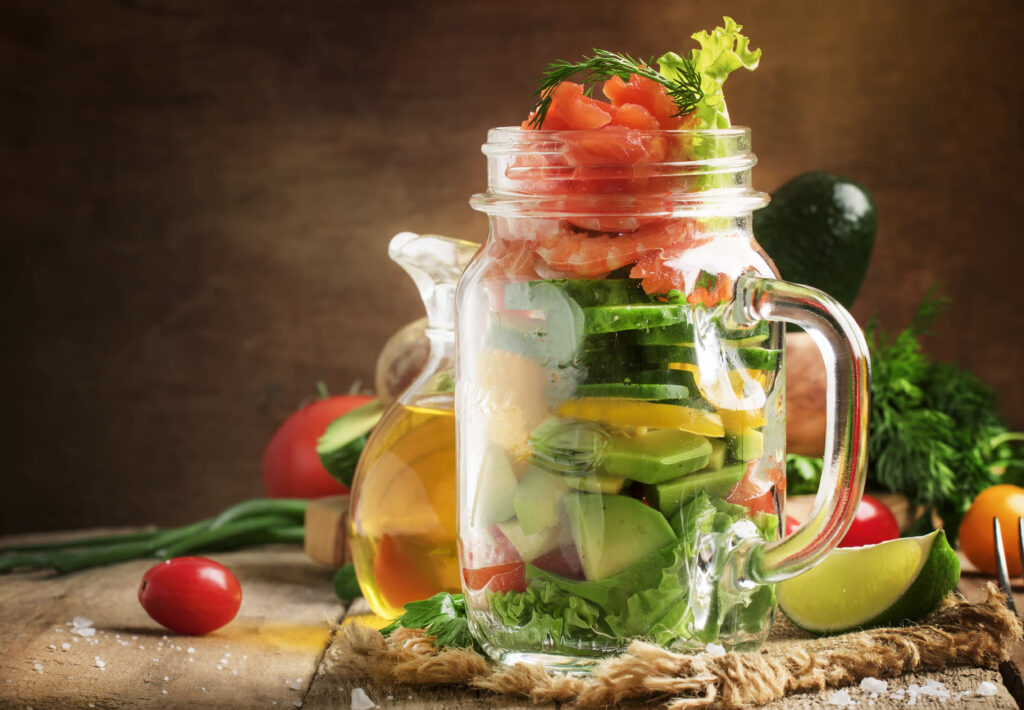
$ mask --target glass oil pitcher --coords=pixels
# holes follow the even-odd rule
[[[350,509],[350,549],[361,590],[375,613],[390,619],[400,614],[405,603],[429,597],[440,591],[458,592],[461,588],[456,550],[454,382],[454,298],[457,279],[480,245],[439,236],[404,233],[397,234],[389,244],[389,256],[413,278],[428,313],[430,356],[423,371],[385,413],[368,440],[354,476]]]
[[[596,658],[619,651],[636,638],[677,650],[700,650],[710,643],[741,649],[755,647],[768,636],[775,609],[774,584],[818,563],[839,541],[852,520],[864,485],[869,376],[866,344],[853,318],[821,291],[783,281],[752,235],[751,212],[767,203],[767,196],[752,189],[750,136],[748,128],[701,131],[534,131],[500,127],[487,135],[488,190],[470,203],[490,216],[490,235],[458,284],[456,397],[459,543],[471,630],[493,658],[507,662],[534,660],[555,668],[586,668]],[[824,354],[829,373],[826,467],[810,521],[783,540],[785,489],[784,322],[796,323],[809,332]]]

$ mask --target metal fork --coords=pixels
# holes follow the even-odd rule
[[[997,517],[993,517],[993,526],[995,558],[999,587],[1006,595],[1006,606],[1016,614],[1017,612],[1010,583],[1001,531],[1000,521]],[[1024,570],[1024,517],[1018,517],[1017,525],[1018,541],[1018,549],[1021,560],[1022,570]]]

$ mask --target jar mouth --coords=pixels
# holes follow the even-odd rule
[[[509,127],[492,128],[482,149],[488,160],[488,191],[472,196],[471,207],[494,215],[545,217],[577,216],[583,214],[664,216],[687,215],[735,215],[747,213],[767,204],[768,196],[752,188],[750,174],[758,159],[751,150],[750,128],[739,126],[723,129],[651,130],[611,127],[580,130],[538,130]]]

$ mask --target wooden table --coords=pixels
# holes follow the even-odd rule
[[[347,708],[351,690],[317,673],[329,644],[329,630],[347,614],[332,592],[332,570],[309,561],[298,548],[278,546],[210,556],[232,568],[244,588],[241,612],[231,624],[209,635],[194,637],[173,635],[152,622],[136,600],[136,590],[143,574],[154,561],[142,560],[58,576],[43,572],[0,575],[0,707],[41,710],[73,708],[294,708]],[[524,702],[453,691],[403,691],[372,698],[383,707],[536,707]],[[1001,687],[999,696],[985,703],[976,697],[970,707],[1014,707]],[[979,597],[983,579],[967,575],[960,586],[970,597]],[[812,707],[822,699],[803,695],[778,706],[787,708]],[[75,634],[74,617],[88,618],[96,631],[92,636]],[[365,612],[367,607],[356,604],[349,613]],[[921,698],[916,707],[929,707],[927,698]],[[1024,604],[1024,586],[1018,595],[1018,604]]]

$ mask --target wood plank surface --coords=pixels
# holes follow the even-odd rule
[[[0,708],[64,709],[69,708],[291,707],[307,693],[327,643],[330,630],[345,610],[333,595],[332,571],[309,561],[299,548],[271,547],[210,556],[228,566],[237,575],[244,591],[240,614],[228,626],[205,636],[174,635],[151,620],[135,597],[142,575],[155,561],[141,560],[59,576],[41,572],[0,575]],[[76,635],[71,624],[75,616],[90,618],[96,631],[90,638]]]
[[[323,658],[329,644],[329,630],[344,616],[345,608],[333,597],[330,568],[311,562],[298,548],[281,546],[212,555],[235,572],[243,586],[243,605],[236,620],[219,631],[202,637],[173,635],[152,622],[136,601],[136,587],[152,560],[142,560],[59,576],[41,572],[0,575],[0,708],[34,709],[154,707],[270,708],[299,706],[321,710],[350,707],[353,689],[360,688],[382,707],[416,710],[423,708],[543,708],[519,700],[459,689],[378,687],[325,672]],[[890,681],[890,689],[921,685],[930,677],[955,690],[971,691],[984,681],[999,683],[1000,676],[992,670],[965,668],[938,674],[907,675]],[[825,705],[832,691],[793,697],[766,707],[776,710],[801,710]],[[1010,709],[1017,705],[1002,684],[996,697],[970,696],[970,707]],[[967,566],[960,588],[969,598],[980,599],[986,578]],[[75,616],[91,619],[94,636],[73,633]],[[361,600],[348,609],[347,619],[355,620],[370,610]],[[934,698],[920,697],[917,708],[939,707]],[[1024,584],[1014,587],[1018,603],[1024,606]],[[891,707],[884,698],[873,699],[875,710]],[[1019,649],[1015,658],[1019,668],[1024,655]]]

